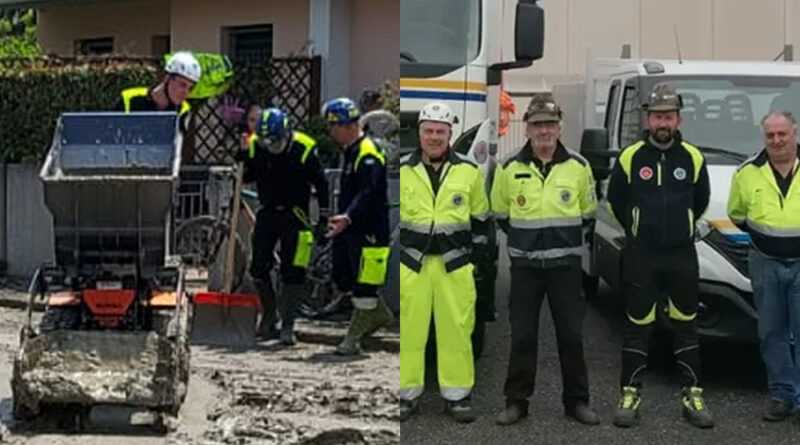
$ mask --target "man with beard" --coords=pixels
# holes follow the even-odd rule
[[[637,423],[639,415],[641,382],[639,378],[647,364],[649,339],[655,322],[661,296],[666,294],[669,319],[674,332],[674,352],[681,374],[681,399],[683,416],[695,427],[710,428],[714,423],[702,397],[701,368],[696,322],[699,272],[694,240],[695,222],[707,209],[710,194],[709,181],[705,160],[698,148],[683,140],[680,132],[682,100],[674,88],[660,83],[650,92],[645,108],[648,128],[642,139],[623,149],[612,172],[608,189],[608,200],[615,216],[625,230],[626,240],[622,258],[622,279],[627,288],[626,303],[627,322],[622,351],[621,397],[613,423],[620,427],[630,427]]]
[[[511,334],[511,348],[504,390],[507,405],[495,421],[501,425],[512,425],[528,414],[528,400],[534,392],[537,362],[539,316],[543,300],[547,298],[555,329],[562,375],[562,402],[567,416],[587,425],[599,424],[598,415],[589,408],[589,386],[583,348],[583,323],[586,312],[586,302],[581,295],[581,254],[584,250],[584,230],[591,226],[597,206],[591,169],[587,161],[561,144],[561,111],[550,92],[534,94],[524,116],[528,140],[522,148],[496,170],[491,195],[492,208],[499,226],[507,235],[508,252],[511,263],[511,289],[509,299]]]

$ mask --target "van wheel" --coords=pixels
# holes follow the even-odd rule
[[[592,301],[596,300],[599,290],[600,276],[591,276],[583,272],[582,275],[582,287],[584,298],[588,301]]]

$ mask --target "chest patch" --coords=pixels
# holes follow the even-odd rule
[[[560,193],[560,197],[562,202],[566,204],[567,202],[568,204],[571,198],[571,194],[569,190],[562,190]]]
[[[454,206],[461,206],[463,203],[464,199],[462,195],[460,194],[455,194],[452,198],[452,202]]]
[[[647,166],[643,167],[639,170],[639,177],[643,180],[647,181],[651,179],[653,176],[653,171],[651,167]]]
[[[673,174],[674,178],[677,180],[681,181],[685,179],[687,175],[687,173],[685,169],[680,167],[674,169]]]
[[[519,195],[516,200],[518,205],[520,206],[524,206],[526,203],[526,199],[523,195]]]

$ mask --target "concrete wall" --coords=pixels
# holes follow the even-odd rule
[[[8,213],[4,216],[7,229],[7,243],[6,256],[8,264],[7,273],[12,276],[30,276],[36,268],[46,261],[54,261],[53,230],[52,218],[44,202],[42,185],[38,178],[39,166],[30,164],[8,164],[7,190],[6,197],[8,204]]]
[[[170,35],[170,8],[161,0],[131,0],[126,1],[44,6],[38,10],[38,42],[47,54],[73,55],[75,39],[84,39],[114,37],[114,52],[121,54],[151,55],[152,36]]]
[[[351,13],[350,56],[351,60],[350,83],[351,96],[358,97],[364,88],[380,86],[386,79],[399,79],[399,69],[400,35],[399,26],[400,0],[352,0]]]
[[[561,78],[571,78],[585,75],[587,54],[590,50],[595,57],[620,57],[623,44],[631,44],[631,58],[677,58],[676,30],[678,35],[682,57],[688,59],[733,60],[772,60],[780,54],[785,44],[794,44],[795,60],[800,59],[800,2],[796,0],[677,0],[666,1],[645,0],[541,0],[540,5],[546,10],[545,57],[530,68],[507,73],[510,90],[518,89],[520,82],[528,89],[532,82],[541,82],[542,77],[551,82],[559,82]],[[514,35],[507,29],[505,33],[505,40],[510,43]]]
[[[171,43],[173,49],[187,48],[200,51],[219,51],[228,49],[221,46],[223,38],[222,27],[273,24],[273,55],[284,56],[302,51],[308,40],[309,5],[307,0],[280,1],[248,0],[239,0],[235,2],[212,0],[170,0],[171,15],[170,27],[172,36]]]

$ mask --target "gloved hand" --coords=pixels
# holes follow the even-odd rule
[[[221,118],[231,124],[238,123],[242,118],[244,116],[245,110],[239,106],[238,99],[235,99],[229,96],[226,96],[218,107],[218,113]]]

